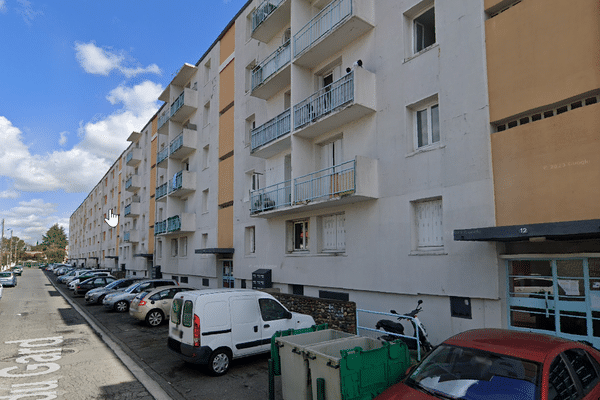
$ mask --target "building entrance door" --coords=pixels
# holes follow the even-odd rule
[[[232,260],[221,260],[222,272],[222,287],[227,288],[234,288],[233,262]]]
[[[566,258],[564,259],[525,259],[508,261],[508,323],[511,328],[539,331],[574,340],[585,340],[597,347],[600,346],[600,258]]]

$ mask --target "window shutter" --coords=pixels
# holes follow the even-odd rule
[[[322,218],[323,224],[323,250],[332,250],[336,248],[336,233],[337,227],[336,220],[336,216],[327,216]]]
[[[345,215],[342,214],[337,216],[337,243],[336,248],[339,250],[345,250]]]

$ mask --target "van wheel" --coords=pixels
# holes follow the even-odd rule
[[[163,312],[161,310],[155,309],[156,310],[152,310],[147,314],[146,318],[146,322],[149,326],[154,327],[158,326],[163,322],[164,318]]]
[[[127,312],[129,308],[129,304],[126,301],[122,300],[116,303],[114,307],[116,311],[122,313]]]
[[[214,351],[209,359],[208,367],[211,374],[217,376],[224,375],[228,371],[230,364],[231,357],[228,349],[218,349]]]

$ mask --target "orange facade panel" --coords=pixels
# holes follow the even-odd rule
[[[218,230],[217,235],[218,247],[223,248],[233,248],[233,206],[222,208],[218,210]]]
[[[491,138],[496,214],[496,224],[500,226],[598,219],[600,215],[600,153],[600,103],[580,108],[557,116],[492,134]]]
[[[224,108],[225,108],[233,103],[235,94],[234,92],[235,88],[234,81],[234,68],[235,60],[233,60],[219,73],[219,112],[222,112]]]
[[[219,117],[219,153],[218,155],[220,159],[227,154],[231,153],[234,149],[234,107],[231,107],[224,113]]]
[[[218,204],[222,205],[233,201],[234,175],[234,158],[233,156],[219,162],[219,166],[218,199]]]
[[[235,48],[235,24],[233,24],[229,30],[224,34],[220,40],[220,65],[234,52]]]
[[[156,136],[151,142],[151,161],[150,165],[153,166],[157,165],[156,164],[157,156],[158,141]],[[155,182],[151,183],[154,184],[154,183]]]
[[[553,0],[530,0],[523,1],[485,22],[488,77],[490,108],[490,118],[493,123],[519,114],[557,103],[593,90],[600,88],[600,39],[600,16],[598,0],[581,0],[575,1]]]

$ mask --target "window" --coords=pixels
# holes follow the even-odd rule
[[[289,315],[289,312],[279,303],[272,299],[259,299],[259,303],[261,314],[263,321],[268,321],[284,319]]]
[[[209,189],[204,189],[206,190],[202,191],[202,212],[204,213],[208,212],[208,201]]]
[[[439,107],[437,103],[433,103],[423,107],[415,111],[415,130],[416,138],[415,142],[417,145],[417,149],[440,141],[439,111]]]
[[[209,124],[210,108],[210,101],[204,105],[203,116],[203,120],[204,126],[207,126]]]
[[[245,146],[250,146],[252,143],[252,130],[256,128],[255,114],[253,114],[245,120]],[[252,146],[252,148],[256,147],[260,144],[256,143]]]
[[[434,199],[436,200],[420,201],[413,204],[414,208],[416,239],[416,246],[417,250],[424,251],[438,250],[443,248],[442,204],[442,199]]]
[[[178,253],[178,240],[176,239],[171,239],[171,256],[173,257],[177,257]]]
[[[288,223],[288,251],[292,252],[297,251],[305,251],[309,249],[309,220],[302,220],[300,221],[293,221]]]
[[[255,254],[255,228],[256,227],[252,226],[250,227],[246,227],[245,232],[245,254],[249,255],[250,254]]]
[[[187,257],[187,237],[182,237],[179,239],[180,251],[180,256],[183,257]]]
[[[550,373],[548,391],[548,400],[561,399],[579,399],[577,387],[570,374],[568,367],[563,359],[561,355],[560,355],[555,358],[550,367]]]
[[[435,8],[433,7],[414,18],[413,22],[414,30],[413,36],[414,38],[414,52],[417,53],[436,43],[435,20]]]
[[[587,393],[597,385],[599,381],[599,377],[597,371],[599,367],[598,363],[583,349],[570,349],[564,353],[573,368],[574,372],[581,384],[584,393]]]
[[[209,82],[210,77],[211,65],[211,60],[209,59],[204,65],[204,82],[205,84]]]
[[[345,214],[338,214],[336,215],[322,216],[322,248],[323,252],[341,252],[345,251]]]
[[[208,235],[207,233],[203,233],[201,237],[201,248],[206,249],[208,245]]]
[[[203,169],[205,169],[209,167],[209,145],[207,145],[203,147],[203,157],[202,161],[203,165],[202,164]]]

